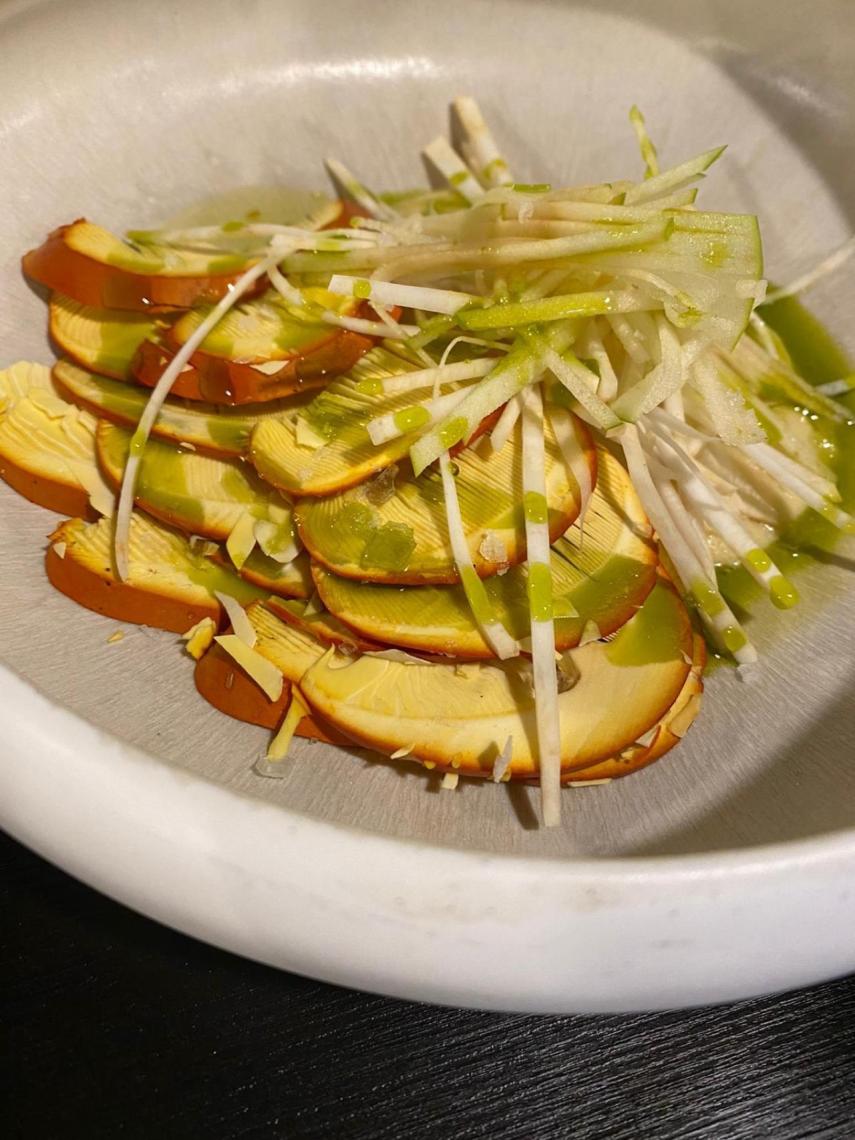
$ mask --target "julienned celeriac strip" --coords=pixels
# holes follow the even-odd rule
[[[463,763],[449,709],[424,709],[421,691],[477,710],[480,692],[505,693],[478,725],[483,748],[473,766],[494,779],[538,777],[545,825],[559,823],[562,781],[587,782],[653,760],[682,734],[698,707],[698,656],[680,600],[655,578],[650,520],[663,555],[660,578],[670,576],[718,651],[751,666],[758,654],[719,584],[717,562],[738,561],[781,609],[793,605],[797,594],[766,548],[786,519],[808,509],[846,533],[854,527],[826,457],[849,415],[836,398],[852,391],[846,375],[816,390],[803,378],[757,310],[766,292],[756,218],[697,209],[698,184],[723,152],[719,147],[665,168],[640,110],[630,112],[644,167],[640,177],[583,186],[517,182],[475,100],[462,96],[451,105],[451,138],[437,136],[422,151],[434,190],[380,194],[334,157],[325,164],[340,200],[306,218],[228,220],[223,225],[135,232],[127,243],[86,222],[63,228],[24,260],[30,275],[65,294],[54,306],[97,315],[98,349],[83,363],[111,368],[104,379],[62,361],[34,396],[0,385],[0,446],[29,399],[57,441],[75,406],[132,430],[120,479],[112,565],[96,568],[118,599],[134,589],[129,544],[135,506],[186,530],[187,543],[221,537],[203,503],[195,507],[180,449],[216,455],[238,517],[224,542],[189,548],[183,566],[199,558],[227,561],[274,589],[303,540],[319,593],[307,601],[280,601],[275,635],[266,636],[264,608],[246,614],[228,589],[211,595],[235,628],[215,642],[271,699],[284,699],[280,676],[299,687],[271,752],[280,764],[304,713],[315,712],[359,743],[456,772]],[[314,334],[312,388],[243,417],[177,399],[199,353],[228,367],[279,368],[287,324],[351,338],[347,352],[324,356],[323,335]],[[597,675],[617,684],[624,668],[627,701],[611,735],[590,700],[589,724],[578,716]],[[50,501],[57,462],[27,463],[8,445],[7,480],[39,479],[39,502]],[[151,340],[163,348],[164,365],[149,394],[133,385],[137,359]],[[55,549],[51,579],[86,605],[88,580]],[[222,329],[242,330],[252,320],[258,357],[230,361]],[[296,525],[285,551],[271,548],[271,513]],[[164,298],[167,316],[128,313],[125,337],[122,298],[138,311],[143,297]],[[406,614],[406,644],[418,647],[419,657],[393,643],[397,610]],[[267,485],[256,495],[239,467],[250,462]],[[506,715],[512,691],[525,714],[518,723]],[[102,449],[118,429],[92,424]],[[120,370],[109,345],[119,336],[124,347]],[[180,551],[181,536],[149,548]],[[844,263],[842,253],[819,266],[827,273]],[[407,590],[419,591],[417,605],[400,604]],[[290,348],[297,378],[302,362],[298,345]]]

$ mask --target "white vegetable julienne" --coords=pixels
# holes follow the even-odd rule
[[[611,406],[616,416],[627,421],[634,421],[680,390],[686,379],[686,364],[691,354],[684,350],[675,331],[664,316],[656,316],[656,324],[659,346],[659,364],[650,370],[643,380],[617,398]]]
[[[317,318],[327,324],[364,335],[384,337],[390,339],[406,339],[417,334],[419,330],[417,326],[409,325],[401,325],[396,322],[377,321],[345,315],[329,310],[321,310],[316,314]],[[292,285],[275,265],[268,269],[268,278],[278,293],[290,304],[306,307],[306,299],[300,290]]]
[[[546,366],[576,400],[592,423],[606,433],[620,424],[620,419],[612,410],[596,393],[598,382],[596,374],[584,366],[571,351],[561,355],[554,350],[549,350],[544,355],[543,359]]]
[[[634,105],[631,109],[629,117],[636,134],[640,151],[646,167],[645,178],[650,179],[659,174],[659,166],[657,150],[648,133],[644,117],[638,107]]]
[[[705,568],[676,526],[650,474],[636,427],[628,424],[623,426],[614,434],[623,448],[631,480],[648,516],[672,562],[685,591],[692,597],[700,615],[716,641],[730,652],[739,663],[750,663],[757,659],[756,651],[749,641],[738,621],[719,591],[714,579],[710,580]]]
[[[398,217],[397,212],[383,202],[356,178],[341,162],[335,159],[329,158],[325,160],[325,166],[334,185],[342,196],[354,202],[364,210],[371,217],[390,222]]]
[[[495,366],[477,386],[467,390],[465,398],[454,411],[453,416],[437,424],[412,446],[410,454],[415,474],[419,474],[444,451],[461,440],[469,437],[481,421],[527,386],[539,379],[545,369],[545,357],[550,351],[563,352],[573,340],[575,331],[571,323],[559,322],[551,326],[532,344],[525,343],[503,359],[496,361]]]
[[[281,245],[275,237],[267,255],[243,274],[176,353],[158,380],[152,392],[131,438],[129,455],[124,472],[119,494],[114,544],[116,565],[119,579],[126,582],[129,572],[129,543],[130,523],[140,463],[147,442],[162,406],[178,376],[193,354],[222,318],[272,265],[282,257]]]
[[[672,473],[652,458],[648,464],[656,487],[676,527],[696,556],[709,581],[714,581],[716,574],[715,562],[700,523],[687,508],[672,480]]]
[[[855,519],[849,514],[815,490],[813,486],[797,472],[794,462],[766,444],[750,444],[744,449],[754,461],[800,499],[804,503],[819,513],[836,527],[850,533],[855,533]]]
[[[454,410],[467,395],[467,390],[450,393],[398,411],[384,414],[370,421],[366,426],[371,441],[377,446],[432,423]]]
[[[462,136],[460,148],[469,167],[474,170],[480,182],[487,187],[510,185],[512,178],[506,159],[501,155],[476,101],[470,97],[459,97],[452,102],[451,111],[455,126]]]
[[[440,455],[440,464],[450,545],[456,568],[474,619],[484,638],[498,658],[502,660],[519,655],[519,646],[496,617],[486,590],[474,567],[468,545],[450,460],[446,451]]]
[[[626,192],[624,202],[627,206],[653,202],[665,194],[669,194],[681,189],[704,176],[705,172],[724,153],[725,147],[718,147],[705,152],[675,167],[658,174],[633,187]]]
[[[561,741],[557,678],[555,659],[555,637],[552,602],[551,544],[546,493],[543,398],[540,386],[532,385],[522,393],[522,424],[523,500],[527,549],[527,578],[539,761],[542,817],[545,827],[557,826],[560,822]]]
[[[703,356],[694,362],[691,372],[692,383],[702,398],[711,422],[715,425],[718,436],[726,443],[737,446],[759,441],[765,438],[765,434],[753,410],[747,406],[742,396],[724,382],[710,357]]]
[[[584,524],[584,519],[594,488],[590,465],[586,454],[581,445],[572,416],[566,409],[552,406],[548,411],[548,417],[565,465],[570,469],[579,487],[580,504],[578,521],[581,528]]]
[[[464,306],[478,299],[475,295],[457,291],[398,284],[381,280],[339,275],[333,275],[327,287],[328,291],[341,296],[352,296],[383,303],[448,315],[452,315]]]
[[[785,286],[778,289],[769,291],[766,298],[767,302],[771,303],[806,291],[823,278],[834,272],[847,262],[855,252],[855,235],[853,235],[809,272],[797,278]]]
[[[704,477],[691,459],[675,441],[662,435],[652,433],[653,450],[663,462],[674,468],[688,499],[710,528],[717,533],[756,581],[771,594],[773,600],[780,608],[788,608],[798,600],[793,588],[766,552],[757,546],[757,542],[727,507],[721,497]]]
[[[514,396],[505,406],[490,436],[490,444],[493,452],[499,452],[508,441],[521,413],[522,407],[520,396]]]
[[[487,358],[480,358],[423,369],[385,378],[380,381],[382,390],[385,394],[393,394],[424,389],[437,385],[442,386],[452,383],[466,381],[483,377],[495,366],[495,359]]]
[[[453,190],[458,193],[470,204],[477,202],[483,195],[483,189],[471,171],[454,150],[446,138],[439,136],[423,149],[423,155],[427,162],[437,170]]]

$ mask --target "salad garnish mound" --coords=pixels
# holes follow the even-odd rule
[[[516,181],[473,99],[451,104],[452,133],[424,147],[432,189],[377,194],[335,159],[325,163],[337,196],[301,217],[245,217],[115,235],[83,218],[61,227],[22,259],[26,276],[50,291],[49,330],[61,357],[52,367],[21,361],[0,373],[0,475],[26,498],[68,516],[52,534],[45,563],[50,581],[73,600],[104,615],[177,632],[196,664],[196,687],[217,709],[275,732],[259,773],[278,776],[295,734],[368,749],[436,769],[449,789],[461,775],[539,783],[545,825],[560,822],[562,787],[606,783],[662,756],[684,736],[699,711],[708,646],[749,674],[758,660],[741,610],[722,587],[722,572],[740,566],[780,610],[798,601],[773,541],[807,511],[846,534],[855,531],[836,477],[839,444],[850,419],[847,377],[819,388],[805,378],[770,321],[757,218],[698,208],[698,185],[723,152],[718,147],[664,170],[640,112],[630,112],[644,167],[641,178],[567,187]]]

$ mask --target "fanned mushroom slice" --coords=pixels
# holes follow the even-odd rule
[[[301,537],[312,558],[340,576],[359,580],[401,584],[452,583],[459,581],[449,542],[441,476],[433,468],[417,478],[401,471],[378,487],[372,481],[325,499],[300,499],[294,506]],[[466,535],[475,569],[482,577],[500,572],[525,559],[525,524],[519,488],[521,483],[519,424],[512,445],[493,453],[487,440],[458,454],[456,484]],[[546,428],[546,479],[549,528],[553,540],[562,535],[577,517],[580,507],[580,489],[556,442],[550,423]],[[596,453],[586,428],[576,419],[574,428],[594,480]]]
[[[247,514],[258,523],[269,524],[262,547],[275,558],[276,551],[293,552],[295,544],[291,504],[261,479],[252,468],[238,460],[225,460],[187,451],[161,440],[150,440],[141,458],[135,493],[136,504],[148,513],[184,531],[220,541],[227,539],[242,518]],[[130,450],[131,432],[101,420],[96,434],[98,459],[107,477],[116,488],[120,485]]]
[[[465,673],[456,664],[406,663],[370,655],[350,658],[322,649],[314,639],[278,620],[266,607],[251,607],[249,614],[258,638],[255,648],[298,684],[314,711],[355,741],[388,756],[406,747],[412,758],[473,776],[490,776],[495,762],[509,737],[514,742],[509,778],[527,780],[537,776],[535,709],[528,664],[518,659],[505,663],[470,665]],[[562,775],[586,768],[623,750],[656,725],[678,697],[689,673],[693,638],[689,616],[673,588],[660,581],[636,616],[610,642],[593,642],[571,652],[579,676],[573,688],[559,694]]]
[[[219,645],[214,643],[199,660],[194,671],[195,684],[199,694],[219,711],[237,720],[273,730],[278,728],[287,711],[291,695],[291,682],[284,681],[282,697],[275,702],[271,702],[254,682]],[[309,739],[345,746],[351,742],[329,725],[322,725],[316,717],[303,717],[298,724],[296,735]]]
[[[194,680],[198,693],[219,711],[244,722],[273,730],[277,728],[287,710],[291,695],[291,683],[284,681],[282,694],[277,701],[271,701],[228,653],[215,641],[198,660],[194,672]]]
[[[314,496],[328,495],[360,483],[405,456],[415,437],[412,431],[378,446],[371,442],[367,429],[368,422],[380,414],[400,412],[414,403],[413,392],[382,396],[380,386],[383,380],[417,370],[422,366],[404,347],[383,347],[372,348],[348,373],[332,382],[297,414],[263,421],[254,432],[250,450],[251,460],[266,479],[291,495]]]
[[[648,523],[625,469],[606,448],[597,448],[597,484],[585,513],[584,528],[577,522],[553,544],[552,563],[556,648],[563,651],[577,645],[587,630],[594,638],[609,636],[630,619],[655,585],[657,556]],[[473,659],[489,659],[494,655],[476,625],[461,585],[395,586],[355,581],[338,576],[316,564],[312,574],[325,607],[363,636],[423,652]],[[495,615],[518,641],[530,634],[525,567],[519,565],[484,581]]]
[[[634,742],[613,756],[584,769],[572,773],[569,779],[573,781],[609,780],[628,775],[658,760],[679,743],[693,723],[701,708],[701,699],[704,688],[702,676],[706,658],[706,646],[702,637],[695,632],[693,639],[693,655],[692,664],[681,691],[671,707],[654,727],[645,732],[640,740]]]
[[[0,477],[17,492],[32,502],[61,514],[85,516],[93,508],[103,514],[110,514],[114,495],[98,468],[95,450],[96,419],[89,413],[62,399],[53,386],[50,370],[42,365],[22,361],[0,372]]]
[[[282,360],[250,362],[226,359],[209,354],[194,353],[190,362],[180,374],[172,390],[176,396],[196,401],[212,401],[228,406],[256,405],[311,392],[328,384],[331,377],[347,370],[370,348],[372,340],[349,330],[331,330],[325,325],[324,336],[311,348]],[[133,363],[133,375],[143,386],[153,387],[172,359],[176,351],[167,338],[142,341]]]
[[[49,331],[56,345],[78,365],[95,373],[120,380],[132,379],[132,366],[136,355],[141,346],[169,325],[172,318],[166,315],[156,316],[149,314],[99,308],[84,305],[56,292],[51,298],[49,309]]]
[[[261,403],[321,387],[356,363],[374,344],[372,338],[324,323],[319,314],[324,310],[333,310],[349,316],[362,309],[361,303],[314,288],[303,289],[306,306],[289,305],[276,293],[268,293],[232,308],[191,356],[188,367],[179,377],[173,392],[187,398],[229,405]],[[200,305],[181,316],[157,342],[142,342],[133,371],[144,385],[153,386],[176,352],[198,328],[211,309]]]
[[[53,534],[46,555],[47,577],[56,588],[79,604],[116,620],[152,626],[181,634],[207,616],[219,623],[222,609],[215,593],[228,594],[244,605],[265,596],[263,591],[242,580],[237,574],[193,551],[186,538],[142,514],[132,514],[130,534],[130,567],[127,582],[119,581],[113,562],[113,527],[109,519],[90,524],[81,519],[68,519]]]
[[[222,297],[246,269],[258,259],[220,251],[205,253],[152,244],[133,244],[83,218],[53,231],[42,245],[24,255],[23,271],[31,279],[84,305],[144,312],[160,308],[186,308],[200,301],[215,301]]]
[[[215,456],[230,458],[243,455],[248,448],[250,436],[255,426],[266,418],[282,415],[293,403],[265,405],[265,411],[252,413],[220,408],[214,405],[192,404],[176,399],[167,399],[152,430],[152,436],[172,442],[188,444]],[[53,378],[61,393],[74,403],[100,417],[122,426],[136,426],[151,394],[141,387],[90,373],[67,361],[59,361],[53,368]]]
[[[323,645],[337,647],[348,653],[382,651],[387,647],[360,636],[323,608],[299,599],[285,599],[273,596],[267,599],[266,605],[269,610],[283,621],[302,631]]]

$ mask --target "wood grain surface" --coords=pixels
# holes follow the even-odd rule
[[[31,1140],[71,1137],[216,1140],[279,1138],[400,1140],[852,1140],[855,1126],[855,977],[792,994],[704,1010],[650,1015],[552,1018],[493,1014],[428,1007],[348,991],[253,964],[158,926],[89,890],[10,840],[0,837],[0,940],[2,1064],[0,1078],[0,1135]]]

